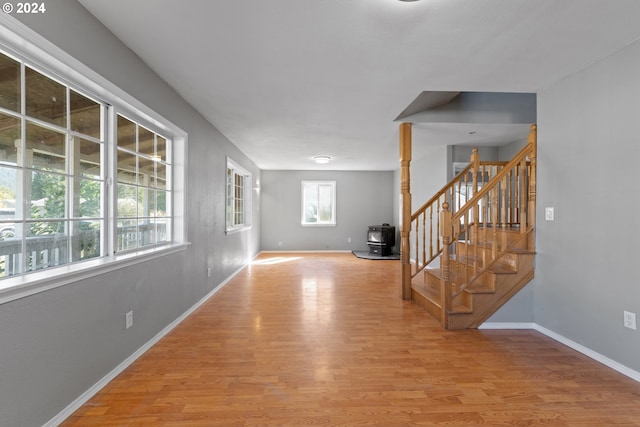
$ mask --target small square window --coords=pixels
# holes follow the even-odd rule
[[[336,181],[302,181],[302,216],[301,225],[336,225]]]

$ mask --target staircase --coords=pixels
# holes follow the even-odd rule
[[[401,230],[401,260],[403,271],[403,298],[411,299],[439,320],[444,328],[451,329],[477,328],[481,324],[530,281],[534,275],[535,241],[536,157],[536,126],[532,125],[527,144],[510,162],[482,162],[474,148],[469,165],[411,216],[403,214]],[[403,180],[410,175],[408,170],[402,172],[403,209],[410,203],[409,185]],[[402,167],[407,167],[406,150]],[[401,161],[404,154],[401,147]]]

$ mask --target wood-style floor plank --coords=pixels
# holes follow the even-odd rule
[[[400,300],[400,266],[398,261],[366,261],[344,253],[322,254],[262,254],[252,265],[241,272],[207,302],[70,417],[63,426],[195,426],[525,426],[640,426],[640,384],[534,331],[446,331],[416,304]]]

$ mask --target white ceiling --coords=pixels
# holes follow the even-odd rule
[[[78,0],[262,169],[394,170],[398,168],[398,123],[393,121],[422,91],[536,92],[639,39],[640,0],[423,0],[415,2],[384,0]],[[514,125],[430,123],[414,125],[414,159],[431,146],[455,144],[486,144],[518,139],[523,128]],[[335,161],[319,167],[310,160],[315,155],[330,155]]]

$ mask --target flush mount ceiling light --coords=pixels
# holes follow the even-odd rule
[[[320,164],[325,164],[329,163],[332,159],[330,156],[322,155],[318,156],[314,156],[313,159],[315,163]]]
[[[405,2],[414,2],[419,0],[400,0],[398,1]]]

